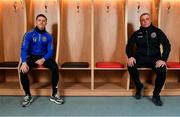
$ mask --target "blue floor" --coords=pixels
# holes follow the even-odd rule
[[[0,116],[180,116],[180,96],[176,96],[162,97],[161,98],[164,103],[163,107],[158,107],[154,105],[151,101],[151,97],[144,97],[140,100],[136,100],[135,98],[131,97],[66,97],[64,98],[65,102],[63,105],[57,105],[49,101],[49,97],[35,97],[34,101],[30,106],[25,108],[21,107],[20,102],[23,98],[20,96],[0,96]]]

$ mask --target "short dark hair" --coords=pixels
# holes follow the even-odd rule
[[[36,21],[38,18],[39,17],[44,17],[46,20],[47,22],[47,17],[43,14],[38,14],[36,17]]]

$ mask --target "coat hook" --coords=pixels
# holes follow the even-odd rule
[[[107,1],[106,6],[106,12],[109,13],[110,9],[110,5],[109,1]]]
[[[80,10],[80,0],[77,0],[77,1],[76,5],[77,3],[76,8],[76,10],[79,14]]]
[[[24,0],[20,0],[22,10],[23,8],[24,10],[23,1]]]
[[[170,12],[171,6],[170,2],[168,2],[167,7],[168,14]]]
[[[45,10],[45,14],[46,13],[48,12],[48,2],[46,0],[44,6]]]
[[[139,1],[137,3],[137,13],[141,12],[140,11],[141,5]]]
[[[155,8],[158,12],[159,8],[159,3],[157,2],[155,2]]]
[[[141,6],[139,0],[137,3],[137,13],[141,12],[140,11]]]
[[[17,12],[18,6],[18,4],[16,0],[13,5],[14,11]]]

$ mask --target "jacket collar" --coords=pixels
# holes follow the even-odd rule
[[[140,30],[145,31],[147,31],[153,29],[154,27],[151,22],[151,25],[148,27],[147,28],[140,26]]]
[[[46,32],[45,28],[44,30],[40,30],[37,26],[34,28],[35,31],[41,34],[47,33]]]

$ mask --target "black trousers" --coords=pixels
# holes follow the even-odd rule
[[[152,68],[152,70],[154,70],[156,74],[155,87],[153,92],[153,96],[159,96],[160,93],[163,86],[165,82],[166,76],[166,66],[157,68],[155,67],[156,59],[148,58],[139,58],[137,59],[136,60],[136,64],[132,67],[128,67],[128,71],[129,71],[131,78],[132,78],[137,90],[140,90],[143,86],[143,85],[140,80],[139,76],[139,72],[137,68],[145,67]]]
[[[56,63],[53,59],[49,59],[45,61],[43,65],[47,68],[49,68],[52,74],[52,95],[55,95],[57,93],[59,78],[59,72],[58,67]],[[20,75],[21,83],[25,92],[26,95],[31,95],[30,90],[29,80],[28,77],[28,73],[22,73],[21,71]],[[37,67],[38,65],[35,63],[37,60],[42,58],[42,56],[32,55],[31,56],[27,58],[27,63],[29,67],[29,71],[33,68]]]

